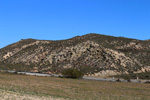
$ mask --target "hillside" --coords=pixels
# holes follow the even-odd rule
[[[39,72],[60,73],[63,69],[70,68],[75,68],[80,70],[84,72],[84,74],[91,75],[105,75],[103,74],[113,75],[121,73],[126,73],[141,72],[147,70],[149,70],[150,62],[149,63],[150,55],[150,41],[146,40],[145,41],[139,40],[120,37],[107,36],[103,35],[95,34],[91,33],[86,35],[81,36],[77,36],[73,38],[65,40],[53,41],[44,40],[28,39],[23,39],[16,43],[7,46],[1,49],[0,50],[0,69],[9,70],[26,71]]]

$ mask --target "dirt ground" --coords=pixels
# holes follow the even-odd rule
[[[9,91],[0,90],[0,100],[65,100],[61,98],[56,98],[48,96],[47,97],[39,96],[31,95],[27,94],[23,94],[15,92]]]

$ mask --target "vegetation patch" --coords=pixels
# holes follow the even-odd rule
[[[126,80],[134,79],[138,79],[136,78],[140,79],[144,79],[149,80],[150,78],[150,72],[144,72],[140,73],[133,73],[127,74],[117,75],[114,77],[121,78],[122,78]]]
[[[63,76],[64,74],[64,77],[69,78],[75,78],[73,79],[77,78],[75,79],[79,78],[82,78],[83,77],[83,73],[82,72],[77,70],[78,69],[69,68],[67,69],[65,69],[62,73]]]

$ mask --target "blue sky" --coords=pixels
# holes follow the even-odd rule
[[[79,35],[83,35],[89,33],[95,33],[116,36],[122,36],[131,38],[142,39],[140,40],[150,39],[150,0],[0,0],[0,48],[12,43],[19,41],[21,39],[33,38],[35,39],[56,40],[67,39]]]

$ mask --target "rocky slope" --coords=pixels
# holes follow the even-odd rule
[[[16,43],[7,46],[1,49],[0,50],[0,69],[11,70],[26,71],[43,72],[56,73],[60,73],[63,69],[70,68],[75,68],[80,70],[84,72],[84,74],[92,75],[93,74],[97,75],[108,74],[112,75],[120,73],[128,73],[139,72],[147,70],[149,70],[150,62],[149,63],[150,53],[150,41],[143,41],[134,39],[130,39],[121,37],[115,37],[96,34],[89,34],[82,36],[78,36],[70,39],[57,41],[40,40],[30,39],[23,39],[20,41]]]

